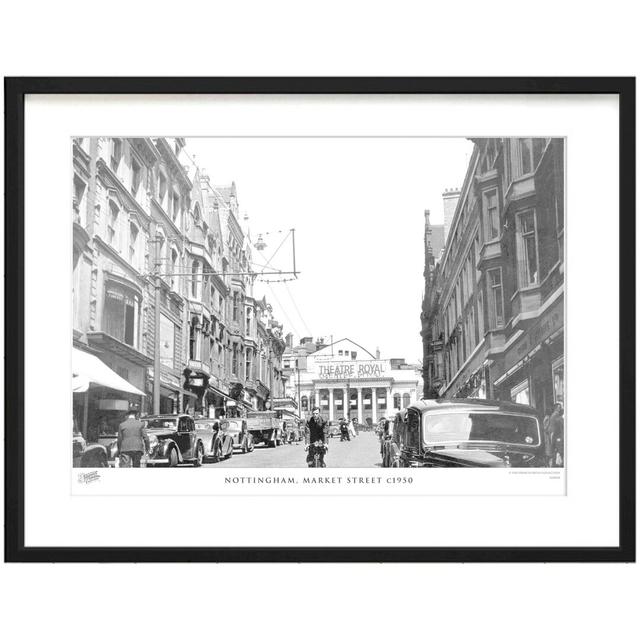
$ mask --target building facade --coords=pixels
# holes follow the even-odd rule
[[[374,355],[350,339],[344,339],[328,344],[320,340],[314,343],[312,338],[303,338],[300,345],[293,347],[290,343],[284,355],[284,364],[287,375],[286,395],[297,400],[303,417],[307,416],[314,407],[318,407],[324,419],[334,421],[343,417],[356,419],[361,424],[374,424],[381,418],[391,415],[418,399],[420,387],[420,372],[415,366],[406,364],[403,359],[381,359],[378,352]]]
[[[282,329],[266,300],[257,301],[252,297],[254,277],[250,264],[251,238],[241,226],[235,186],[216,188],[188,156],[183,138],[95,138],[73,139],[73,306],[74,346],[107,365],[124,382],[121,390],[94,384],[81,393],[74,393],[74,421],[85,433],[99,422],[114,428],[131,405],[145,412],[173,413],[183,411],[212,416],[260,407],[259,389],[264,400],[284,393],[281,358],[284,348]],[[154,407],[155,370],[160,370],[158,407]],[[139,394],[122,392],[124,388],[139,390]],[[265,355],[262,365],[260,347]]]
[[[543,415],[549,413],[554,402],[564,402],[564,140],[545,138],[474,139],[474,149],[441,257],[431,255],[425,242],[425,292],[422,309],[424,397],[472,397],[505,399],[532,405]]]

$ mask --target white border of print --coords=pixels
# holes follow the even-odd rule
[[[570,404],[570,481],[566,497],[459,496],[455,497],[362,496],[314,500],[300,497],[257,496],[234,499],[196,496],[194,490],[183,496],[78,497],[70,495],[68,467],[52,463],[68,459],[68,425],[70,421],[69,369],[71,317],[42,311],[59,309],[69,299],[45,283],[46,273],[58,274],[64,283],[72,255],[66,215],[69,199],[69,138],[73,135],[226,135],[501,135],[547,135],[568,137],[567,188],[568,211],[567,254],[567,359],[572,369],[567,378],[567,398],[589,400],[593,391],[593,370],[590,326],[583,320],[589,316],[594,291],[598,291],[599,306],[608,312],[609,349],[598,352],[598,370],[606,372],[608,389],[618,389],[618,289],[610,284],[617,281],[618,215],[618,113],[616,96],[523,96],[162,96],[27,96],[25,116],[25,223],[26,253],[25,280],[25,448],[25,543],[29,545],[75,546],[174,545],[178,539],[181,546],[413,545],[422,546],[608,546],[618,544],[618,466],[615,456],[594,473],[595,463],[602,460],[603,437],[608,451],[618,451],[618,402],[599,419],[586,401]],[[395,513],[393,520],[410,518],[412,526],[398,539],[384,513]],[[44,361],[40,338],[45,315],[48,352]],[[167,513],[188,514],[189,526],[185,531],[183,517],[167,518]],[[315,522],[312,528],[301,537],[299,524]],[[42,424],[43,409],[56,420]],[[270,522],[270,527],[256,527],[255,522]],[[224,512],[225,527],[218,525]]]

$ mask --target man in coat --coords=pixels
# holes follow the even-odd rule
[[[314,458],[313,444],[318,441],[322,442],[326,445],[328,441],[328,427],[326,421],[321,417],[319,408],[313,408],[312,413],[312,417],[308,420],[305,431],[305,442],[307,446],[308,452],[306,459],[308,466],[313,466]],[[321,451],[320,456],[321,466],[325,467],[324,457],[325,453]]]
[[[128,456],[132,463],[132,467],[140,467],[140,461],[144,453],[150,451],[150,444],[144,423],[137,419],[135,411],[129,411],[126,420],[119,425],[117,442],[119,454]]]
[[[545,419],[545,436],[546,453],[548,461],[549,467],[564,466],[564,428],[563,409],[562,404],[556,403],[551,414],[547,420]]]

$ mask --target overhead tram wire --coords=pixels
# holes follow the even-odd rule
[[[313,336],[314,335],[307,324],[299,309],[291,292],[289,288],[286,280],[284,282],[286,291],[289,296],[294,307],[303,324],[303,325],[307,332],[307,335]]]
[[[270,291],[281,310],[285,318],[289,323],[291,327],[297,336],[300,337],[302,336],[295,324],[292,322],[285,309],[272,287],[270,283],[267,283]]]

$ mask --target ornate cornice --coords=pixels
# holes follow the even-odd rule
[[[168,166],[173,178],[174,177],[178,177],[186,188],[190,191],[194,186],[173,151],[170,147],[165,138],[156,138],[156,144],[158,149],[163,159]]]
[[[128,211],[134,211],[142,217],[147,223],[150,222],[150,216],[128,190],[124,186],[118,177],[105,162],[102,158],[98,158],[96,165],[99,177],[105,182],[107,189],[111,188],[117,193],[121,202]]]

